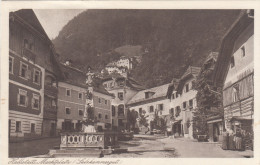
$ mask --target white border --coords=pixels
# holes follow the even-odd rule
[[[19,1],[3,1],[1,4],[1,52],[1,85],[1,100],[0,123],[1,130],[0,137],[1,154],[0,155],[1,164],[7,164],[8,160],[8,129],[6,129],[8,125],[8,75],[9,71],[8,66],[8,59],[9,50],[8,39],[9,31],[8,33],[9,20],[8,15],[9,10],[24,8],[43,9],[95,9],[168,9],[255,9],[255,46],[255,61],[259,61],[259,45],[257,48],[256,46],[260,44],[259,40],[260,34],[259,35],[260,26],[259,28],[260,20],[260,1],[184,1],[148,1],[89,1],[85,2],[81,1],[72,1],[74,2],[67,1],[63,2],[59,1],[27,1],[23,2]],[[260,164],[259,157],[260,157],[259,153],[260,133],[259,129],[260,127],[260,114],[259,110],[260,108],[258,99],[260,98],[259,94],[259,86],[257,85],[260,80],[259,73],[259,66],[255,64],[255,101],[255,120],[254,118],[255,126],[255,153],[253,159],[236,158],[236,159],[228,158],[230,159],[212,158],[197,159],[177,158],[155,158],[157,159],[149,158],[129,159],[125,158],[120,160],[119,164],[162,164],[166,165],[175,163],[176,164],[188,164],[192,165],[197,164],[225,165],[238,164],[236,165],[245,164]],[[104,158],[98,160],[109,160]],[[118,159],[109,159],[113,161]],[[76,160],[72,158],[68,160]]]

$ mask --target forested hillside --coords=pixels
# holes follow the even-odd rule
[[[239,10],[87,10],[74,18],[62,29],[57,38],[54,39],[53,42],[60,55],[61,60],[71,59],[79,68],[83,68],[89,65],[95,69],[100,70],[109,62],[120,57],[120,53],[115,51],[116,48],[127,45],[142,46],[143,51],[145,47],[149,52],[143,55],[141,64],[131,72],[131,76],[148,87],[159,85],[170,81],[174,76],[177,77],[184,72],[188,65],[200,66],[210,51],[218,51],[223,35],[232,24],[239,14]]]

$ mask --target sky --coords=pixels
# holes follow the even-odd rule
[[[34,11],[37,17],[44,29],[47,34],[51,40],[55,38],[59,33],[60,31],[69,21],[80,13],[84,11],[85,10],[77,9],[34,9]]]

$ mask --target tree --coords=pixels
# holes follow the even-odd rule
[[[223,108],[222,105],[222,90],[220,87],[214,86],[213,81],[212,83],[211,78],[215,66],[216,58],[213,57],[211,58],[205,62],[197,78],[195,85],[195,89],[197,90],[197,97],[196,95],[197,102],[197,108],[195,111],[193,119],[193,131],[194,131],[200,134],[208,134],[207,125],[207,118],[210,116],[219,116],[223,118],[224,114]]]
[[[138,116],[136,111],[134,110],[130,111],[128,108],[127,114],[127,118],[129,126],[128,130],[129,129],[134,131],[137,120],[136,120]]]
[[[146,111],[144,110],[143,109],[142,113],[139,114],[139,122],[140,126],[148,127],[149,126],[148,121],[147,119],[148,115],[146,117],[145,113],[146,115]]]

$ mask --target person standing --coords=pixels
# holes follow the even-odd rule
[[[237,150],[241,151],[242,149],[242,135],[240,130],[239,129],[236,133],[236,141],[235,145],[236,143],[235,147],[236,145],[236,150]]]
[[[234,143],[235,139],[233,130],[230,130],[229,132],[229,136],[228,140],[229,138],[228,142],[229,146],[229,150],[235,150],[235,144]]]

